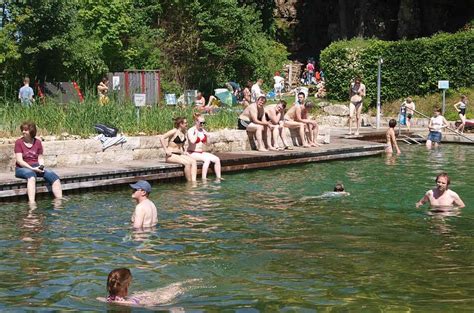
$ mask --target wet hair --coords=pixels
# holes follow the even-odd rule
[[[194,113],[193,114],[193,120],[196,121],[200,118],[198,117],[201,117],[201,114],[197,112],[196,112]]]
[[[389,126],[390,128],[394,128],[397,124],[397,121],[395,119],[391,119],[389,122]]]
[[[314,103],[310,101],[306,101],[304,105],[306,109],[307,108],[312,108],[314,107]]]
[[[284,100],[279,100],[278,104],[281,104],[284,110],[285,108],[286,110],[287,102]]]
[[[28,130],[31,137],[34,138],[36,137],[37,131],[36,124],[33,122],[29,121],[25,121],[20,125],[20,129],[21,131],[26,130]]]
[[[450,179],[447,173],[445,172],[443,172],[441,173],[436,176],[435,183],[437,183],[438,179],[441,177],[445,177],[447,180],[447,185],[448,187],[450,183]]]
[[[266,99],[267,100],[265,96],[261,96],[259,97],[258,97],[257,101],[262,100],[264,100],[266,103]]]
[[[334,192],[344,192],[345,190],[344,185],[341,183],[337,183],[334,188]]]
[[[104,76],[102,79],[102,83],[104,83],[108,82],[108,78]]]
[[[125,292],[130,284],[131,283],[132,277],[130,270],[126,268],[119,268],[111,271],[108,276],[107,281],[107,290],[110,296],[116,296]]]
[[[303,95],[305,98],[306,96],[307,95],[303,92],[300,92],[299,91],[298,96]]]
[[[441,115],[442,112],[440,108],[439,107],[435,107],[434,110],[436,112],[440,113]]]
[[[23,82],[25,84],[29,84],[30,82],[30,81],[29,77],[24,77]]]
[[[175,128],[179,128],[180,124],[184,122],[187,119],[184,117],[177,117],[173,119]]]

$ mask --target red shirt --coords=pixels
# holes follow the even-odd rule
[[[16,140],[14,150],[15,154],[18,153],[22,153],[23,160],[30,165],[37,164],[38,162],[38,156],[42,154],[43,154],[43,149],[42,144],[40,140],[35,138],[33,142],[33,144],[29,149],[25,144],[23,138],[19,138],[21,139]],[[18,167],[22,167],[17,163],[16,166]]]

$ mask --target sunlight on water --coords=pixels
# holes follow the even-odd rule
[[[465,311],[474,308],[474,252],[473,225],[474,181],[470,177],[474,160],[471,146],[444,145],[440,150],[427,151],[421,147],[403,146],[404,155],[388,158],[384,156],[230,174],[220,183],[211,181],[193,186],[187,183],[155,184],[151,197],[159,209],[159,226],[150,232],[133,232],[129,220],[134,207],[129,189],[73,195],[59,207],[46,198],[34,209],[23,203],[2,203],[0,211],[0,311],[54,310],[106,310],[112,305],[95,300],[106,295],[106,276],[112,268],[129,267],[133,275],[131,294],[154,290],[159,293],[145,293],[159,310],[177,312],[233,309],[242,312],[302,312],[321,309],[408,311]],[[456,212],[430,212],[428,208],[415,209],[415,204],[434,183],[434,176],[441,171],[448,171],[452,180],[451,188],[460,194],[468,207]],[[332,189],[336,181],[342,181],[351,196],[339,197],[320,196]]]

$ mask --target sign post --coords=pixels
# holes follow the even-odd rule
[[[379,129],[380,127],[381,104],[381,65],[383,64],[383,60],[381,57],[378,61],[378,66],[377,85],[377,107],[376,124],[376,128]]]
[[[449,81],[447,80],[439,80],[438,83],[438,89],[442,89],[443,90],[442,97],[442,115],[446,114],[445,113],[445,94],[447,89],[449,89]]]
[[[140,121],[140,107],[142,107],[146,105],[146,94],[140,94],[136,93],[135,95],[134,93],[134,104],[136,108],[137,122],[138,125]]]

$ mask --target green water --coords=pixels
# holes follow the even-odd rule
[[[403,146],[404,155],[388,159],[381,156],[227,175],[222,183],[211,182],[194,187],[185,183],[155,184],[151,198],[158,206],[160,223],[156,231],[142,234],[132,232],[128,222],[134,206],[129,189],[72,195],[62,209],[54,209],[48,199],[39,201],[37,210],[31,211],[24,203],[0,204],[0,311],[54,310],[76,310],[101,311],[115,307],[95,300],[105,294],[106,275],[112,268],[129,267],[133,272],[132,292],[166,287],[174,283],[195,279],[172,302],[156,306],[155,310],[179,312],[180,307],[187,312],[257,312],[370,311],[405,312],[411,310],[431,312],[470,311],[474,308],[474,201],[472,171],[474,155],[472,146],[445,145],[438,151],[426,151],[423,147]],[[428,189],[434,186],[434,176],[444,169],[452,176],[451,188],[460,194],[467,205],[458,216],[429,215],[427,208],[417,210],[414,205]],[[335,199],[316,199],[310,198],[331,189],[336,180],[342,180],[351,196]]]

